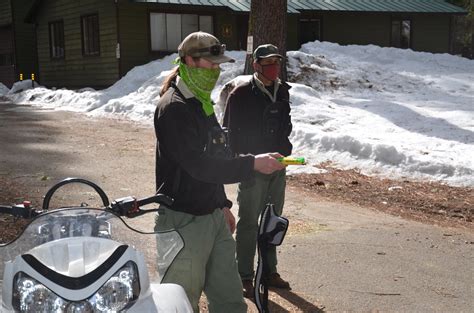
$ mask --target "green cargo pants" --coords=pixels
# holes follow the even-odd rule
[[[216,209],[212,214],[197,216],[168,209],[164,209],[156,219],[155,230],[163,230],[176,229],[184,239],[184,247],[171,265],[163,279],[162,283],[175,283],[180,285],[184,288],[192,306],[195,312],[199,312],[198,303],[203,290],[209,303],[209,312],[233,312],[244,313],[248,309],[243,298],[242,285],[237,269],[235,257],[235,242],[226,223],[222,210]]]
[[[237,201],[239,205],[239,220],[237,224],[236,240],[238,269],[242,280],[249,280],[253,279],[254,273],[254,260],[255,256],[259,217],[267,203],[273,203],[276,214],[281,215],[284,203],[286,182],[286,169],[267,175],[256,172],[255,179],[243,182],[239,184]],[[269,273],[273,273],[277,272],[277,268],[276,246],[269,246],[267,255],[269,267]]]

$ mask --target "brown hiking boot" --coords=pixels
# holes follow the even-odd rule
[[[243,296],[247,298],[252,299],[254,298],[254,290],[253,281],[251,280],[242,280],[243,290]]]
[[[282,279],[278,273],[271,273],[268,279],[268,286],[282,289],[286,289],[291,290],[290,283]]]

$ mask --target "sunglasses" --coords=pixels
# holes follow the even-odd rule
[[[196,52],[203,53],[207,52],[214,56],[218,56],[224,54],[224,53],[226,49],[226,45],[225,44],[221,44],[219,45],[215,45],[208,47],[194,50],[193,52],[195,53]]]

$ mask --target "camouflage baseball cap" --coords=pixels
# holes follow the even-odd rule
[[[256,61],[263,58],[276,57],[283,59],[283,57],[279,52],[277,47],[271,44],[265,44],[258,46],[254,51],[253,55],[253,59]]]
[[[178,48],[178,53],[180,57],[188,56],[202,58],[217,64],[228,62],[235,62],[235,60],[225,55],[224,56],[225,49],[225,45],[221,44],[219,40],[214,36],[208,33],[204,32],[195,32],[188,35],[181,43]]]

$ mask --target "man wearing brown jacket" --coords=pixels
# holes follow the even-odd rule
[[[254,60],[253,65],[255,72],[251,80],[236,87],[230,94],[227,100],[223,124],[230,132],[230,145],[233,152],[238,155],[277,152],[287,157],[292,151],[292,145],[288,138],[292,129],[289,100],[289,92],[290,86],[279,79],[280,65],[283,58],[278,52],[277,47],[268,44],[257,47],[253,56]],[[281,215],[284,203],[286,180],[286,170],[282,169],[271,174],[264,174],[256,173],[254,177],[239,184],[237,200],[239,204],[239,219],[236,236],[237,248],[237,260],[239,272],[243,285],[244,296],[249,297],[253,296],[254,259],[255,255],[259,215],[267,203],[274,203],[276,214]],[[277,271],[276,247],[269,248],[267,255],[269,266],[268,286],[272,287],[290,289],[289,283],[281,278]]]

